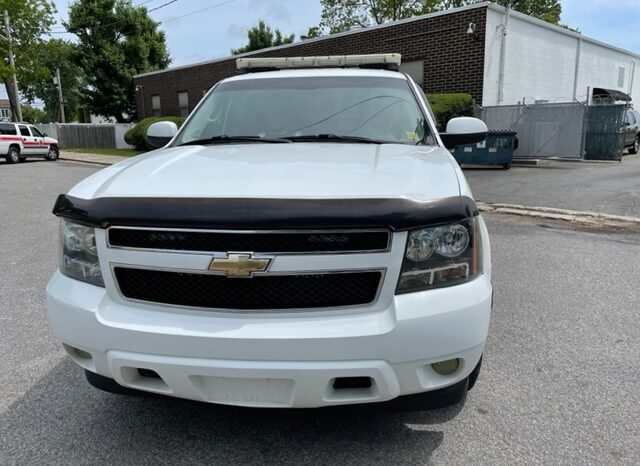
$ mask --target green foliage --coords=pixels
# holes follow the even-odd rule
[[[37,51],[42,43],[42,37],[55,22],[54,16],[55,8],[53,2],[46,0],[0,0],[0,15],[6,9],[9,15],[12,38],[12,48],[15,59],[16,73],[18,81],[22,86],[29,85],[42,79],[46,74],[46,70],[37,58]],[[0,38],[0,56],[4,59],[0,60],[0,74],[13,105],[15,101],[14,98],[11,77],[13,70],[4,58],[8,56],[9,44],[7,40]],[[4,36],[4,25],[2,21],[2,33]]]
[[[184,123],[185,119],[184,117],[149,117],[140,121],[132,128],[127,131],[124,136],[125,142],[130,145],[134,146],[136,150],[144,151],[153,149],[154,147],[149,144],[147,137],[147,131],[149,126],[154,123],[162,121],[171,121],[175,123],[180,127]]]
[[[349,30],[353,28],[364,27],[412,17],[415,16],[467,5],[474,3],[474,0],[320,0],[322,6],[321,21],[317,31],[318,35],[326,33],[332,34]],[[557,25],[559,23],[561,11],[560,0],[518,0],[513,9]],[[499,4],[505,6],[509,0],[493,0]]]
[[[23,105],[21,106],[23,121],[33,124],[45,123],[49,123],[51,121],[47,113],[40,109],[29,106]]]
[[[145,7],[132,6],[131,0],[77,0],[69,5],[69,18],[65,26],[79,38],[75,62],[83,71],[86,78],[86,87],[84,91],[84,102],[91,113],[108,117],[114,117],[119,123],[135,117],[135,93],[133,77],[137,74],[166,68],[170,62],[165,40],[165,33],[158,30],[158,24],[149,16]]]
[[[434,0],[321,0],[322,10],[319,28],[322,32],[326,31],[330,34],[346,31],[358,27],[365,27],[375,24],[382,24],[386,22],[402,19],[434,11],[433,3],[439,3]]]
[[[436,123],[439,131],[444,131],[447,123],[451,119],[455,117],[466,116],[474,116],[475,110],[475,105],[472,96],[466,93],[446,93],[442,94],[428,94],[427,98],[436,119]]]
[[[249,29],[247,33],[248,37],[248,43],[246,46],[231,50],[232,55],[236,55],[265,48],[292,43],[295,39],[295,35],[283,36],[280,30],[277,29],[273,30],[262,20],[260,20],[257,25]]]
[[[21,85],[23,97],[30,103],[39,98],[45,105],[45,110],[50,120],[56,121],[60,119],[58,88],[54,81],[56,70],[59,66],[62,85],[66,121],[73,121],[78,113],[82,95],[82,86],[84,79],[82,71],[73,61],[76,50],[76,44],[60,39],[52,39],[41,44],[36,51],[36,59],[46,72],[41,80]]]

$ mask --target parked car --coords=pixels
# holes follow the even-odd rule
[[[238,67],[249,73],[220,81],[205,97],[179,130],[173,122],[157,122],[148,128],[149,142],[162,148],[108,168],[88,178],[58,198],[53,211],[61,220],[61,263],[46,288],[50,323],[71,358],[84,369],[90,384],[117,393],[137,390],[206,402],[255,407],[318,407],[390,401],[420,409],[460,402],[477,379],[487,336],[492,303],[491,260],[488,232],[463,173],[447,148],[484,140],[488,127],[475,118],[453,118],[440,135],[423,91],[406,75],[396,71],[400,60],[398,55],[269,59],[238,59]]]
[[[629,150],[629,154],[636,154],[640,149],[640,112],[633,109],[628,109],[625,114],[624,124],[622,129],[624,141],[624,148]]]
[[[59,144],[57,140],[49,137],[32,125],[24,123],[0,122],[0,156],[4,156],[8,163],[17,163],[22,161],[29,157],[43,157],[48,160],[54,161],[58,159],[59,155]]]

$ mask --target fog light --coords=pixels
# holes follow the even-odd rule
[[[459,365],[459,358],[452,359],[443,361],[432,364],[432,369],[439,374],[444,375],[450,375],[454,373],[458,369]]]

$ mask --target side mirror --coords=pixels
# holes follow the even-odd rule
[[[447,149],[452,149],[459,145],[471,144],[481,142],[486,139],[488,131],[486,124],[482,121],[476,118],[466,117],[457,117],[448,121],[445,133],[440,133],[440,138]]]
[[[48,137],[48,135],[46,132],[44,133],[43,134],[44,137]]]
[[[147,137],[149,144],[157,148],[165,146],[176,135],[178,128],[174,122],[166,121],[160,121],[162,122],[157,122],[149,126],[147,130]]]

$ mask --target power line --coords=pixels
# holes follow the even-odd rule
[[[191,12],[181,16],[176,17],[163,20],[160,21],[161,24],[181,19],[196,14],[215,8],[231,3],[237,1],[235,0],[227,0],[225,1],[217,4],[198,10]]]
[[[148,10],[148,13],[158,10],[169,5],[178,1],[179,0],[171,0],[163,4]]]
[[[227,0],[222,2],[212,5],[208,7],[197,10],[191,12],[177,17],[169,18],[162,20],[158,21],[158,25],[174,21],[190,16],[209,10],[237,1],[238,0]],[[111,23],[96,26],[93,30],[114,25],[124,21],[125,20],[118,20]],[[154,11],[170,4],[177,2],[179,0],[172,0],[164,4],[147,11],[149,12]],[[48,31],[48,34],[75,34],[68,31]],[[145,0],[147,1],[135,6],[140,6],[155,0]]]

